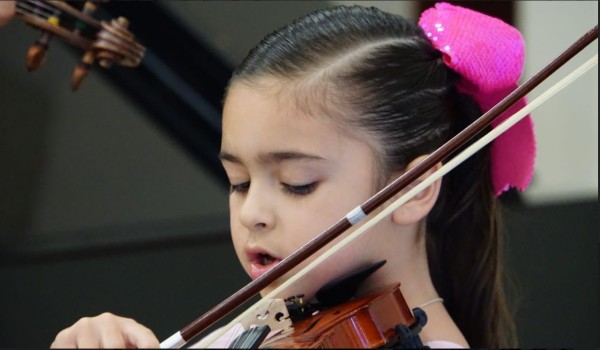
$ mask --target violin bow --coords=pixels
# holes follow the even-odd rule
[[[398,193],[406,188],[431,168],[454,153],[473,137],[484,129],[521,98],[531,91],[598,37],[598,26],[596,25],[545,67],[471,124],[424,159],[345,216],[262,275],[165,340],[160,344],[161,348],[176,348],[184,345],[198,334],[246,301],[274,281],[305,260],[321,248],[368,216]],[[354,232],[336,244],[331,250],[324,253],[293,277],[264,297],[263,300],[275,296],[320,263],[364,233],[375,224],[374,220],[380,220],[424,189],[509,128],[567,85],[597,64],[597,53],[593,58],[522,109],[492,130],[409,191]],[[201,346],[209,344],[227,331],[223,329],[214,332],[202,341]],[[234,324],[257,305],[260,301],[228,324]]]
[[[81,11],[62,0],[48,0],[44,1],[24,0],[16,0],[16,16],[41,32],[40,36],[28,51],[26,58],[26,66],[29,71],[36,71],[44,61],[51,38],[56,36],[83,50],[84,54],[74,70],[71,79],[72,90],[77,90],[93,64],[97,62],[102,68],[108,68],[114,64],[130,67],[137,67],[144,55],[146,49],[134,39],[134,35],[128,30],[129,22],[125,17],[119,17],[110,21],[100,21],[92,17],[101,3],[109,0],[95,0],[85,1]]]

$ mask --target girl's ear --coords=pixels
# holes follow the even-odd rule
[[[441,180],[438,180],[423,190],[410,200],[394,211],[391,216],[393,222],[400,225],[408,225],[417,223],[427,215],[433,207],[439,194],[441,184]],[[442,163],[438,163],[419,178],[417,181],[423,181],[430,175],[441,167]],[[417,158],[410,162],[405,170],[408,170],[414,167],[426,157],[426,155]]]

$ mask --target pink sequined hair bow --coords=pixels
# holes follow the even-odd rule
[[[440,3],[423,12],[419,20],[419,24],[435,48],[443,54],[443,60],[448,67],[460,74],[462,78],[457,85],[459,91],[472,97],[479,105],[482,112],[486,112],[517,88],[524,64],[524,41],[518,30],[500,20],[475,11],[446,3]],[[528,116],[494,140],[491,147],[491,173],[494,190],[497,196],[511,187],[524,190],[532,180],[536,151],[532,117]],[[522,98],[492,123],[493,128],[526,105],[526,99]]]

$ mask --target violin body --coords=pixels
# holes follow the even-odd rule
[[[396,337],[396,325],[413,325],[416,321],[399,289],[399,284],[395,284],[368,296],[355,299],[339,306],[329,308],[301,321],[294,323],[294,332],[281,339],[274,338],[263,343],[261,348],[375,348],[382,347]]]

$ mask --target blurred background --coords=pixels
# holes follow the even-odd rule
[[[103,3],[97,14],[98,18],[128,17],[131,30],[148,51],[139,68],[93,68],[76,93],[71,91],[68,80],[83,53],[55,37],[42,68],[30,74],[25,67],[25,56],[30,46],[41,34],[18,19],[0,29],[0,348],[48,347],[57,333],[80,318],[108,311],[130,317],[150,327],[161,341],[249,282],[236,260],[228,235],[227,184],[217,158],[220,135],[220,108],[222,93],[233,68],[265,34],[314,9],[341,4],[362,3],[414,19],[434,2],[400,1],[337,2],[333,1],[224,1],[112,2]],[[534,112],[538,145],[536,173],[530,188],[523,193],[510,192],[503,197],[508,238],[507,249],[508,271],[514,281],[517,324],[521,347],[599,348],[598,233],[598,72],[597,67]],[[532,76],[598,22],[598,1],[454,2],[498,17],[516,26],[525,36],[527,51],[524,79]],[[597,40],[529,96],[530,100],[598,51]]]

